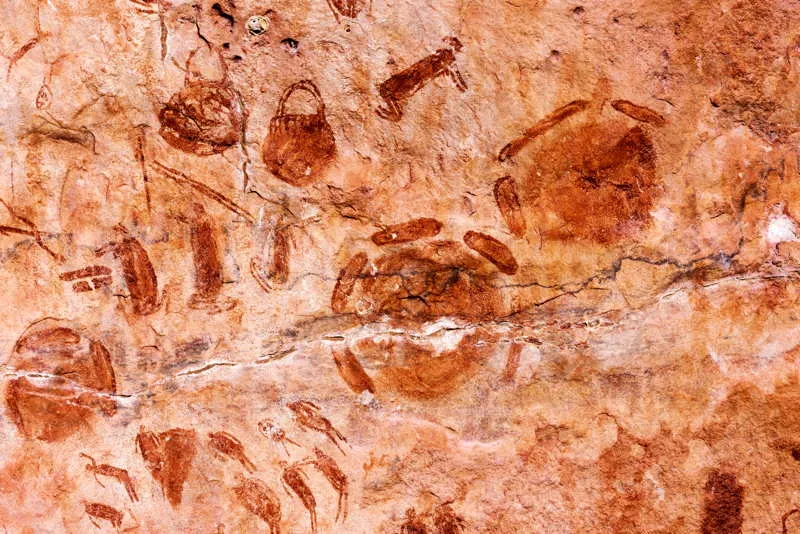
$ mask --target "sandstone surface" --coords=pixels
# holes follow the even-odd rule
[[[2,0],[0,31],[0,363],[0,525],[6,533],[431,533],[800,533],[800,348],[797,307],[800,296],[800,4],[799,0],[298,0]]]

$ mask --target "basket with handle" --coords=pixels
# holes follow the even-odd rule
[[[170,145],[183,151],[203,156],[221,153],[230,147],[240,143],[245,120],[241,102],[227,79],[227,68],[224,61],[220,59],[223,69],[223,78],[219,80],[192,79],[189,66],[196,51],[194,50],[187,61],[187,72],[184,87],[172,96],[167,104],[160,109],[159,118],[161,125],[159,133]]]
[[[303,80],[293,84],[286,89],[280,98],[276,115],[270,120],[269,133],[262,146],[262,157],[270,172],[280,179],[294,186],[306,186],[316,181],[334,157],[336,149],[334,134],[325,117],[325,105],[317,86],[311,80]],[[288,114],[285,110],[287,100],[297,90],[307,91],[313,96],[317,104],[316,112],[312,114]]]

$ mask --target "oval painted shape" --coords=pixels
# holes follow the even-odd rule
[[[404,243],[435,236],[441,231],[442,225],[437,219],[427,218],[418,218],[403,223],[387,226],[384,230],[374,233],[371,237],[372,242],[379,246]]]
[[[373,381],[366,372],[361,364],[349,348],[346,348],[342,351],[333,350],[333,357],[339,373],[344,381],[352,391],[359,394],[365,391],[375,394],[375,387]]]
[[[357,278],[363,271],[367,264],[368,260],[366,253],[362,252],[352,257],[340,272],[331,297],[331,306],[334,312],[341,313],[346,309],[348,298],[352,294]]]
[[[134,313],[138,315],[147,315],[157,310],[159,306],[157,287],[157,277],[153,266],[145,249],[138,240],[123,231],[125,236],[121,242],[110,243],[95,252],[98,257],[110,251],[120,262],[123,272],[123,276],[130,294]]]
[[[172,96],[168,103],[159,111],[159,119],[161,126],[159,133],[168,144],[182,151],[201,156],[206,156],[220,153],[240,142],[244,121],[244,116],[236,93],[224,82],[200,81],[188,84],[180,91]]]
[[[272,258],[270,270],[270,280],[277,284],[285,284],[288,280],[290,272],[290,239],[289,235],[290,227],[284,227],[277,230],[275,234],[272,246]]]
[[[499,291],[484,271],[484,262],[473,255],[461,243],[450,241],[433,241],[422,247],[408,247],[380,257],[375,261],[376,273],[364,275],[361,286],[364,298],[359,302],[367,303],[360,312],[365,319],[374,320],[383,315],[400,320],[425,321],[444,316],[486,319],[496,316],[502,308],[502,299]]]
[[[280,500],[274,491],[262,481],[254,478],[245,478],[240,476],[238,485],[232,489],[238,501],[244,508],[264,521],[270,527],[270,534],[280,534],[280,529],[281,509]]]
[[[38,377],[32,380],[23,375],[8,382],[5,399],[10,418],[24,437],[50,442],[62,441],[83,428],[87,428],[96,411],[110,417],[116,412],[117,404],[113,396],[116,392],[116,380],[110,354],[103,344],[83,335],[79,327],[64,319],[45,318],[31,324],[18,340],[7,363],[8,368]]]
[[[444,397],[457,391],[479,373],[494,350],[493,343],[493,336],[485,331],[477,330],[472,333],[466,334],[452,350],[439,350],[407,340],[398,340],[398,344],[389,356],[389,360],[384,362],[377,380],[382,391],[394,392],[407,399],[419,401],[429,401]],[[373,340],[366,343],[377,343]]]
[[[499,270],[505,274],[512,275],[516,273],[518,269],[518,265],[516,260],[508,247],[496,239],[486,234],[473,231],[469,231],[464,235],[463,239],[466,245],[477,252],[496,266]]]
[[[62,385],[38,385],[24,378],[18,378],[9,382],[6,392],[6,403],[10,419],[14,422],[21,434],[27,438],[50,442],[62,441],[86,426],[93,413],[91,408],[78,401],[75,390],[68,381],[62,381]]]
[[[524,237],[526,230],[526,222],[521,207],[514,179],[510,176],[505,176],[497,180],[494,187],[494,197],[499,210],[505,222],[512,234],[520,238]]]
[[[38,353],[44,353],[70,351],[76,345],[80,342],[81,338],[80,334],[69,328],[63,327],[55,327],[47,329],[38,330],[19,339],[14,350],[16,352],[22,352],[28,350]]]
[[[220,292],[223,284],[222,269],[222,261],[216,237],[216,231],[212,220],[205,211],[202,205],[194,204],[195,218],[190,229],[190,236],[195,274],[196,299],[204,301],[214,301]]]
[[[615,100],[610,103],[614,109],[638,121],[655,125],[656,126],[662,126],[666,124],[664,117],[660,114],[644,106],[638,105],[626,100]]]
[[[92,340],[90,343],[90,350],[93,364],[94,378],[94,387],[99,391],[111,393],[116,393],[116,378],[111,359],[110,353],[102,343]]]

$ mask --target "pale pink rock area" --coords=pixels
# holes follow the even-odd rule
[[[2,0],[0,12],[0,262],[2,394],[0,413],[0,526],[4,533],[140,532],[223,533],[800,533],[800,348],[797,325],[800,197],[800,4],[795,0],[488,1],[300,0],[295,2],[240,0]]]

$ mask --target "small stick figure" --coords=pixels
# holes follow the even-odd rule
[[[258,423],[258,430],[266,437],[270,439],[275,443],[280,443],[283,447],[286,454],[289,455],[288,449],[286,446],[286,442],[295,445],[296,447],[300,447],[300,445],[287,437],[285,431],[269,419],[266,419]]]
[[[242,443],[236,438],[230,434],[225,432],[212,432],[208,434],[209,438],[209,445],[218,452],[228,456],[240,462],[249,472],[253,472],[257,467],[246,457]]]
[[[305,475],[301,468],[301,464],[295,464],[288,466],[282,460],[281,464],[284,468],[282,476],[282,483],[285,491],[291,496],[290,489],[298,496],[309,513],[310,517],[311,527],[312,534],[316,534],[316,501],[305,479]]]
[[[238,473],[236,477],[238,485],[232,488],[238,500],[247,510],[256,515],[269,525],[270,534],[280,534],[280,529],[281,511],[280,502],[274,491],[263,482],[257,479],[249,479]]]
[[[298,424],[305,427],[322,433],[344,454],[345,454],[336,439],[346,442],[346,438],[337,430],[333,426],[328,419],[323,416],[320,412],[320,408],[311,401],[300,401],[289,402],[287,406],[293,413]]]
[[[122,512],[119,511],[111,506],[100,503],[93,503],[83,502],[84,506],[85,512],[94,526],[97,528],[101,528],[99,523],[94,520],[99,519],[110,521],[111,525],[118,529],[121,528],[123,516]]]
[[[80,456],[84,457],[90,460],[92,464],[86,464],[86,470],[92,473],[95,479],[101,487],[105,487],[97,477],[98,474],[116,479],[123,484],[131,501],[138,501],[138,497],[136,493],[134,484],[127,471],[127,470],[106,464],[102,464],[98,465],[92,457],[84,453],[80,453]]]
[[[342,520],[346,520],[347,514],[348,482],[347,477],[332,458],[316,447],[314,447],[315,458],[308,459],[305,463],[309,463],[322,473],[331,485],[338,493],[337,511],[336,520],[337,522],[341,513],[342,515]]]

